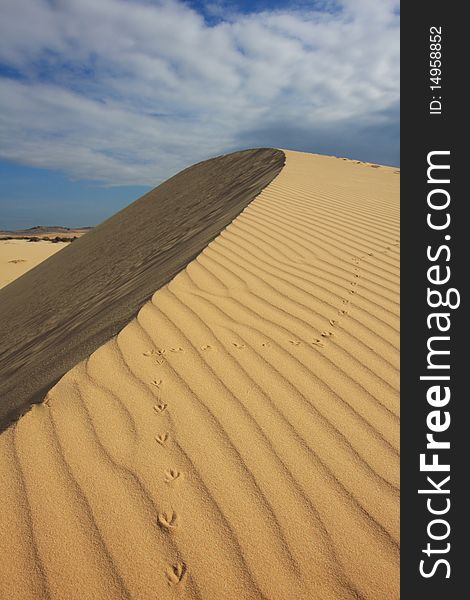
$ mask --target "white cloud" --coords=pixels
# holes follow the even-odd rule
[[[3,0],[0,24],[0,62],[22,75],[18,78],[0,77],[0,157],[35,166],[59,169],[74,177],[118,184],[135,183],[153,185],[191,163],[239,147],[242,138],[258,146],[255,132],[272,128],[282,131],[291,126],[313,133],[355,124],[386,123],[398,102],[399,39],[396,3],[388,0],[345,0],[334,4],[335,10],[323,12],[303,8],[246,14],[233,13],[210,27],[192,8],[175,0]],[[281,136],[273,142],[280,147],[284,146]]]

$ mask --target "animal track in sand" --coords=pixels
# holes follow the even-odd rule
[[[155,437],[156,442],[161,445],[164,446],[165,446],[169,438],[169,433],[163,433],[165,434],[160,434],[156,436]]]
[[[161,386],[162,382],[162,380],[161,379],[155,380],[156,379],[152,380],[152,385],[153,385],[158,388]]]
[[[178,515],[172,510],[168,512],[158,513],[158,523],[163,527],[169,529],[175,529],[178,525]]]
[[[355,265],[353,268],[353,280],[349,282],[351,287],[355,288],[358,284],[357,280],[361,277],[360,272],[360,262],[367,256],[373,256],[373,253],[368,253],[361,256],[353,256],[350,261]],[[349,314],[349,311],[344,308],[337,308],[337,314],[341,316],[345,316]],[[334,336],[333,332],[325,330],[321,334],[322,338],[328,338]],[[335,327],[341,322],[337,319],[329,319],[330,326]],[[340,303],[346,306],[350,303],[350,299],[342,298]],[[325,346],[320,341],[320,340],[316,340],[311,343],[323,347]],[[348,290],[348,295],[354,295],[357,290],[352,289]]]
[[[166,410],[167,406],[167,404],[165,403],[162,403],[158,404],[153,407],[155,412],[160,413],[161,413]]]
[[[181,583],[187,571],[186,565],[182,562],[178,562],[173,565],[167,569],[166,574],[168,581],[170,585],[176,585]]]
[[[320,333],[323,340],[316,339],[310,342],[312,344],[322,348],[325,347],[324,340],[326,339],[335,336],[332,331],[325,330]],[[147,356],[157,354],[160,359],[156,360],[157,364],[163,364],[165,360],[162,355],[166,351],[162,349],[158,351],[149,351],[143,354]],[[345,308],[338,308],[336,314],[340,316],[347,316],[351,312]],[[235,342],[231,342],[231,345],[238,350],[243,350],[247,348],[246,344],[242,344]],[[155,412],[162,412],[167,408],[167,404],[162,403],[154,407]],[[333,318],[328,320],[330,327],[338,327],[341,321]],[[163,379],[154,379],[151,383],[160,391]],[[293,346],[297,347],[302,345],[302,341],[294,339],[289,339],[288,342]],[[200,350],[204,351],[211,350],[217,350],[209,344],[204,344],[200,346]],[[272,347],[271,341],[261,342],[260,346],[264,348]],[[185,350],[181,347],[169,348],[169,352],[180,352]],[[344,297],[340,302],[345,306],[350,305],[350,300]],[[355,281],[350,282],[351,287],[356,287],[359,283]],[[348,290],[348,295],[352,295],[356,294],[356,290]],[[354,277],[359,278],[360,274],[355,274]]]
[[[148,350],[144,352],[143,351],[143,356],[148,357],[152,357],[154,358],[157,365],[161,365],[164,363],[165,359],[163,356],[165,349],[159,350],[151,349],[153,350]]]
[[[168,469],[165,473],[165,481],[166,483],[170,483],[176,480],[177,479],[182,477],[182,473],[175,469]]]
[[[323,339],[314,339],[310,343],[320,348],[324,348],[326,339],[333,337],[335,335],[332,331],[324,330],[320,334]],[[165,360],[162,355],[165,353],[165,349],[147,351],[144,355],[148,356],[157,355],[157,364],[163,364]],[[156,412],[160,413],[166,410],[168,404],[162,403],[153,407]],[[247,348],[246,344],[241,344],[237,342],[231,342],[231,345],[238,350],[243,350]],[[346,308],[338,309],[336,314],[340,316],[346,316],[351,313]],[[330,327],[338,327],[340,324],[340,319],[328,319]],[[160,391],[163,379],[154,379],[151,383]],[[298,347],[302,345],[302,341],[294,339],[289,339],[288,342],[293,346]],[[217,350],[209,344],[204,344],[200,346],[200,350],[204,351],[211,350]],[[271,341],[261,342],[260,346],[264,348],[271,348]],[[185,350],[181,347],[169,348],[169,352],[180,352]],[[345,306],[349,305],[351,300],[344,298],[340,302]],[[351,281],[350,284],[353,288],[359,284],[355,281]],[[357,292],[354,290],[349,290],[347,295],[353,295]],[[157,442],[163,445],[166,439],[162,441],[156,438]],[[355,274],[354,277],[359,278],[360,274]]]

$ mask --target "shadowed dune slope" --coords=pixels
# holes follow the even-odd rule
[[[0,579],[0,597],[14,600],[51,598],[73,600],[101,599],[278,600],[399,600],[399,330],[398,179],[396,170],[328,157],[286,151],[286,166],[268,187],[191,263],[147,302],[135,318],[117,335],[72,369],[49,392],[46,399],[0,435],[0,563],[7,576]]]
[[[154,291],[166,283],[192,260],[281,170],[285,159],[282,151],[271,149],[259,149],[238,152],[199,163],[179,173],[94,229],[85,236],[35,268],[0,291],[0,430],[35,402],[40,401],[47,390],[69,369],[122,329]]]

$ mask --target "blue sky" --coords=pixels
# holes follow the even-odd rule
[[[391,0],[252,1],[146,0],[3,0],[0,24],[0,229],[24,228],[39,224],[95,225],[159,183],[194,162],[241,148],[268,146],[323,153],[394,165],[399,164],[399,4]]]

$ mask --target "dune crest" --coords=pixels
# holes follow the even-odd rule
[[[0,577],[0,598],[115,599],[179,598],[217,600],[263,599],[270,600],[399,599],[399,220],[398,177],[395,169],[329,157],[286,151],[286,166],[249,206],[179,274],[157,292],[121,332],[68,372],[31,411],[0,435],[0,563],[9,577]]]
[[[207,160],[191,166],[172,177],[93,229],[85,235],[0,290],[0,432],[28,410],[33,403],[42,402],[47,391],[69,370],[120,331],[137,313],[154,292],[168,282],[204,249],[259,193],[282,169],[285,159],[282,150],[259,148],[236,152]]]

